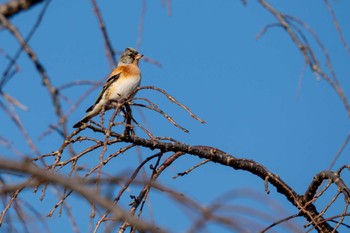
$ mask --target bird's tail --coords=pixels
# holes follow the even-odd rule
[[[83,125],[89,121],[90,117],[91,116],[86,116],[78,122],[74,125],[73,124],[73,128],[79,128]]]

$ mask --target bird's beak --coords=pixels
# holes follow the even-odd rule
[[[143,56],[142,54],[137,54],[135,58],[137,60],[141,59]]]

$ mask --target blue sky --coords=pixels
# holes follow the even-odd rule
[[[153,85],[164,89],[207,122],[203,125],[194,120],[182,110],[162,96],[148,91],[139,92],[137,96],[151,99],[183,126],[190,130],[189,134],[183,133],[158,115],[141,110],[147,122],[135,110],[137,119],[147,125],[155,135],[169,136],[192,145],[211,145],[238,157],[252,159],[260,163],[278,175],[298,192],[303,193],[315,174],[327,168],[349,132],[349,120],[340,99],[325,81],[318,81],[308,69],[299,90],[299,84],[304,62],[300,53],[285,32],[279,28],[273,28],[257,41],[256,36],[264,26],[276,21],[271,15],[253,0],[245,7],[238,1],[172,1],[170,16],[160,1],[147,2],[140,52],[162,64],[162,68],[144,62],[140,64],[143,76],[142,85]],[[52,1],[42,23],[32,39],[30,44],[44,65],[54,85],[58,86],[76,80],[86,80],[99,81],[111,71],[104,52],[103,41],[90,2]],[[172,176],[187,169],[201,160],[186,154],[162,175],[161,182],[204,204],[209,203],[227,191],[253,189],[268,200],[276,199],[292,214],[297,210],[270,186],[271,195],[264,195],[264,182],[247,172],[237,171],[215,164],[204,165],[185,177],[172,180]],[[37,139],[49,126],[57,121],[47,91],[41,85],[40,77],[23,53],[19,61],[21,70],[5,87],[4,91],[14,97],[28,107],[28,112],[17,110],[25,126],[42,153],[48,153],[57,149],[62,141],[57,135],[50,135],[42,140]],[[349,55],[341,44],[326,6],[318,1],[269,1],[279,10],[304,20],[317,32],[329,52],[338,78],[348,97],[350,82],[347,78],[348,72]],[[114,48],[119,51],[127,47],[136,47],[142,1],[99,1],[100,7]],[[4,113],[0,111],[1,127],[5,131],[0,136],[10,139],[16,147],[32,156],[21,134],[13,123]],[[184,231],[189,226],[176,224],[165,217],[164,204],[167,200],[151,198],[155,222],[176,232]],[[349,1],[331,1],[346,39],[350,38],[348,9],[350,5]],[[13,21],[25,36],[31,28],[42,6],[13,17]],[[97,90],[86,98],[68,120],[70,126],[79,120],[98,94]],[[18,49],[18,45],[6,31],[1,31],[1,47],[11,55]],[[122,159],[122,166],[109,171],[114,174],[133,168],[139,163],[134,154],[130,154]],[[90,86],[80,86],[65,90],[63,94],[75,102]],[[79,225],[84,229],[90,210],[74,197],[70,203],[73,209],[82,205],[87,209],[86,216],[77,215]],[[173,207],[171,217],[186,222],[181,209]],[[347,148],[337,162],[335,168],[347,163],[349,150]],[[0,155],[15,159],[21,159],[4,147],[0,147]],[[53,204],[47,197],[43,204],[37,204],[47,213]],[[52,220],[52,224],[61,222],[56,213]],[[7,65],[6,59],[0,57],[0,67]],[[99,158],[90,158],[85,161],[95,163]],[[150,155],[150,151],[144,151],[143,157]],[[318,56],[322,56],[319,49],[315,47]],[[76,150],[82,150],[82,145],[77,145]],[[325,68],[325,61],[322,57],[321,64]],[[65,104],[64,109],[68,110],[70,104]],[[310,39],[311,45],[315,46],[314,40]],[[304,221],[297,221],[301,227]],[[93,135],[88,131],[84,135]]]

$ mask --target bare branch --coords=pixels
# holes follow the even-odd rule
[[[346,50],[350,53],[350,49],[344,37],[338,21],[335,13],[328,0],[324,0],[324,1],[329,12],[330,13],[333,20],[333,23],[337,31],[339,37],[342,43]]]
[[[115,53],[109,38],[105,24],[102,18],[101,12],[100,11],[96,2],[96,0],[91,0],[91,2],[93,5],[94,11],[97,17],[102,35],[105,42],[105,50],[107,58],[109,62],[110,68],[113,69],[117,63],[115,57]]]
[[[271,5],[264,0],[258,0],[259,3],[272,14],[273,14],[282,26],[287,32],[302,54],[306,63],[308,64],[311,70],[315,75],[319,75],[326,81],[327,81],[340,98],[341,99],[349,117],[350,117],[350,106],[344,92],[337,79],[331,64],[329,56],[327,52],[317,36],[309,26],[300,20],[295,17],[285,15],[281,13]],[[311,32],[318,44],[322,49],[327,61],[327,65],[329,68],[331,75],[332,73],[332,78],[327,75],[321,68],[318,60],[312,49],[306,44],[301,41],[293,30],[293,26],[288,22],[288,18],[294,20],[298,23],[302,25],[310,32]]]
[[[71,190],[85,198],[87,201],[95,203],[99,205],[105,209],[110,210],[113,214],[113,218],[117,221],[121,221],[125,219],[127,221],[138,229],[142,231],[161,232],[165,232],[150,224],[144,222],[130,215],[130,214],[116,206],[109,200],[103,197],[98,193],[85,187],[79,180],[70,178],[41,169],[33,165],[29,162],[19,162],[2,159],[0,159],[0,169],[4,170],[13,171],[24,173],[32,176],[36,178],[40,182],[47,182],[55,184],[60,185]]]
[[[39,3],[43,2],[43,0],[11,0],[1,5],[0,6],[0,14],[8,18],[13,16],[18,13],[23,12],[21,11],[27,10]]]

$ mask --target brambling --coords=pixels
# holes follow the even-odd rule
[[[89,121],[93,117],[97,115],[101,112],[104,107],[106,110],[111,109],[111,106],[105,106],[106,104],[110,104],[111,100],[118,100],[129,97],[129,96],[136,88],[140,86],[141,78],[141,72],[138,66],[138,61],[144,56],[132,48],[126,48],[118,62],[117,68],[112,71],[109,77],[98,96],[94,104],[86,110],[87,114],[78,122],[72,127],[78,128]]]

